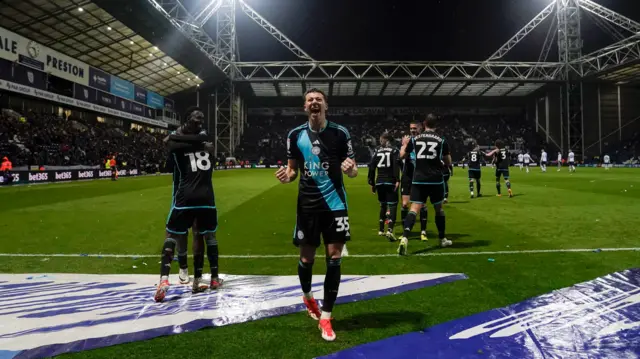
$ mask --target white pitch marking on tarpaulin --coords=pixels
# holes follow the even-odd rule
[[[549,253],[565,253],[604,252],[623,252],[640,251],[640,247],[631,247],[627,248],[615,248],[551,249],[527,250],[493,251],[465,252],[441,252],[410,254],[409,256],[427,257],[444,256],[470,256],[493,255],[499,255]],[[0,257],[62,257],[66,258],[79,257],[104,258],[159,258],[161,255],[149,254],[69,254],[55,253],[51,254],[41,253],[35,254],[5,253],[0,253]],[[220,255],[221,258],[240,259],[257,259],[280,258],[299,258],[297,254],[249,254],[245,255]],[[398,257],[398,254],[349,254],[348,258],[373,258]]]

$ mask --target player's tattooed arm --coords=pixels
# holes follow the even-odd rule
[[[487,153],[485,153],[486,158],[487,157],[491,157],[499,151],[499,149],[495,148],[495,149]]]

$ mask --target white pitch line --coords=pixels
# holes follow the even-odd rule
[[[494,255],[523,254],[548,253],[595,252],[595,251],[608,252],[619,252],[640,251],[640,247],[631,247],[629,248],[616,248],[552,249],[529,250],[493,251],[465,252],[440,252],[412,254],[408,256],[428,257],[441,256],[471,256]],[[29,254],[7,253],[0,253],[0,257],[62,257],[66,258],[77,257],[108,258],[159,258],[161,255],[141,254],[43,254]],[[254,255],[220,255],[221,258],[244,259],[290,258],[299,258],[298,254],[277,254],[271,255],[267,254],[261,255],[258,254]],[[348,257],[357,258],[371,258],[398,257],[398,254],[349,254]]]

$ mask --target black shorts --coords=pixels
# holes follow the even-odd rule
[[[432,204],[435,205],[442,203],[444,199],[445,193],[445,187],[444,182],[440,184],[413,184],[411,190],[410,201],[413,203],[418,203],[425,204],[428,198]]]
[[[412,185],[410,177],[409,179],[408,177],[405,181],[404,176],[401,181],[401,195],[404,196],[409,196],[411,192],[411,187]]]
[[[496,180],[499,181],[501,176],[503,176],[505,180],[508,180],[509,178],[509,169],[507,169],[497,168],[495,172]]]
[[[575,162],[572,161],[567,164],[570,166],[575,166]]]
[[[297,247],[301,245],[309,245],[319,247],[321,243],[320,238],[321,234],[325,244],[338,243],[344,243],[351,239],[350,232],[350,225],[347,210],[343,211],[326,212],[312,213],[298,213],[296,222],[296,226],[293,235],[293,244]]]
[[[379,203],[390,204],[397,204],[398,200],[398,193],[396,189],[395,190],[395,185],[381,184],[376,186],[376,192],[378,196]]]
[[[166,231],[171,233],[180,234],[187,234],[189,229],[193,227],[194,232],[197,232],[201,234],[216,232],[218,224],[216,208],[197,208],[175,209],[175,208],[170,211],[166,226]]]
[[[524,165],[525,167],[529,167],[530,165],[530,163],[529,162],[525,162]]]
[[[469,170],[468,173],[468,178],[471,179],[481,179],[481,170],[477,169],[479,170]]]
[[[546,166],[547,165],[547,161],[542,161],[541,164],[542,166]]]

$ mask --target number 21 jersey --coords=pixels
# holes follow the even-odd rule
[[[415,153],[415,166],[412,184],[441,184],[444,182],[443,175],[445,168],[442,159],[446,156],[450,154],[449,146],[443,137],[432,131],[425,131],[412,139],[407,146],[406,151],[408,155]]]
[[[171,149],[171,143],[169,143],[170,150],[169,159],[173,168],[173,200],[172,207],[178,209],[201,208],[215,208],[215,201],[212,180],[213,165],[212,164],[210,153],[204,150],[202,143],[194,143],[186,147],[181,143],[180,149]]]

